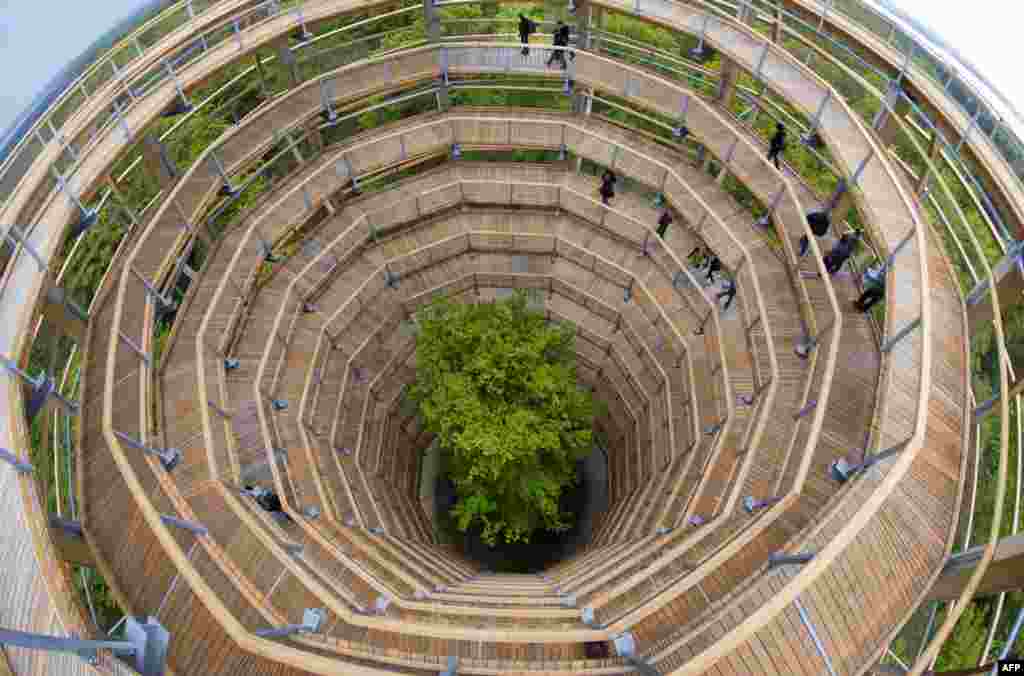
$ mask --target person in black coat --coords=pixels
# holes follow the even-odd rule
[[[713,284],[715,281],[714,274],[722,269],[721,260],[713,254],[708,261],[707,266],[707,272],[706,277],[707,281]]]
[[[823,258],[826,269],[830,275],[834,275],[853,254],[861,237],[859,232],[844,234],[828,253]]]
[[[602,202],[606,205],[608,205],[610,199],[614,198],[615,192],[614,187],[617,181],[617,175],[609,169],[606,169],[601,178],[602,183],[599,192],[602,198]]]
[[[728,310],[736,294],[736,285],[735,281],[729,278],[726,278],[725,283],[722,290],[716,294],[716,301],[720,301],[723,297],[726,298],[726,302],[722,310],[723,312]]]
[[[277,494],[265,488],[246,485],[242,492],[254,498],[261,508],[270,513],[275,515],[279,515],[285,518],[289,518],[283,509],[283,506]]]
[[[825,211],[815,211],[807,214],[806,218],[809,226],[813,234],[817,237],[822,237],[828,232],[830,225],[830,219],[829,212]],[[803,235],[800,239],[799,244],[799,257],[805,256],[809,247],[809,241],[807,236]]]
[[[530,37],[536,30],[536,24],[522,13],[519,13],[519,32],[520,40],[523,46],[522,51],[522,55],[525,56],[529,54],[529,41]]]
[[[781,122],[777,124],[775,133],[770,140],[770,144],[768,154],[768,159],[774,162],[775,168],[780,169],[779,157],[784,151],[786,143],[786,128]]]
[[[863,275],[863,291],[859,297],[854,303],[854,308],[861,312],[868,312],[875,304],[883,299],[885,290],[886,276],[886,271],[884,266],[875,266],[867,269]]]
[[[562,68],[566,70],[567,66],[565,54],[565,50],[561,49],[557,49],[557,47],[567,47],[569,40],[569,28],[560,20],[553,34],[553,44],[556,49],[553,49],[547,65],[549,67],[556,61],[560,62]]]

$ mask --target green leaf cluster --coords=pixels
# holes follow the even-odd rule
[[[446,300],[436,301],[418,315],[417,381],[411,392],[428,429],[438,437],[459,499],[451,513],[460,532],[479,529],[483,541],[493,546],[501,539],[508,543],[527,542],[535,530],[565,531],[571,527],[573,517],[560,509],[559,498],[564,488],[576,482],[576,463],[591,453],[595,404],[590,393],[577,386],[573,355],[574,333],[570,327],[557,324],[549,325],[541,313],[528,309],[526,294],[519,292],[506,300],[482,304],[459,304]]]

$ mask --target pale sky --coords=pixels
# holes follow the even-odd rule
[[[143,0],[0,0],[0,135],[42,90],[52,77],[82,52],[99,36],[121,19],[143,4]]]
[[[1016,108],[1024,113],[1024,64],[1021,60],[1022,46],[1021,23],[1024,18],[1024,8],[1018,3],[1011,0],[971,0],[967,2],[956,0],[891,0],[895,4],[940,35],[977,68]]]
[[[0,131],[5,129],[59,70],[88,46],[93,39],[141,4],[143,0],[0,0]],[[1024,110],[1024,67],[1021,63],[1021,22],[1024,12],[1017,3],[1007,0],[972,0],[968,3],[951,0],[893,0],[899,5],[935,30],[977,66],[1020,110]]]

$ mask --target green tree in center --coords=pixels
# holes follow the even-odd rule
[[[572,328],[559,324],[549,324],[541,313],[528,309],[526,294],[520,293],[495,303],[468,305],[439,300],[420,313],[417,346],[417,381],[411,393],[429,430],[436,435],[445,454],[449,474],[456,487],[458,500],[451,513],[462,533],[478,527],[483,541],[493,546],[502,538],[506,543],[527,542],[535,530],[565,531],[572,526],[572,515],[561,511],[558,500],[564,488],[576,482],[576,463],[591,452],[595,405],[590,393],[579,388],[576,381]]]

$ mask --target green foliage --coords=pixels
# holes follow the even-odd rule
[[[112,627],[121,618],[123,614],[110,589],[100,575],[93,569],[76,567],[72,572],[73,585],[83,603],[83,606],[88,607],[88,599],[92,600],[92,607],[96,614],[96,620],[100,628],[105,631]]]
[[[954,630],[944,645],[943,650],[936,662],[935,671],[940,672],[946,670],[977,665],[981,659],[985,644],[988,624],[987,614],[982,606],[972,603],[965,608]]]
[[[489,304],[465,305],[439,300],[420,313],[417,346],[418,381],[411,391],[429,430],[438,436],[459,500],[452,513],[461,532],[479,527],[483,541],[493,545],[501,538],[507,543],[526,542],[537,528],[560,532],[569,529],[572,516],[559,509],[561,490],[576,481],[576,463],[591,452],[595,404],[590,394],[577,387],[573,353],[574,334],[568,326],[548,326],[542,314],[528,309],[526,295],[518,292],[513,298]]]

